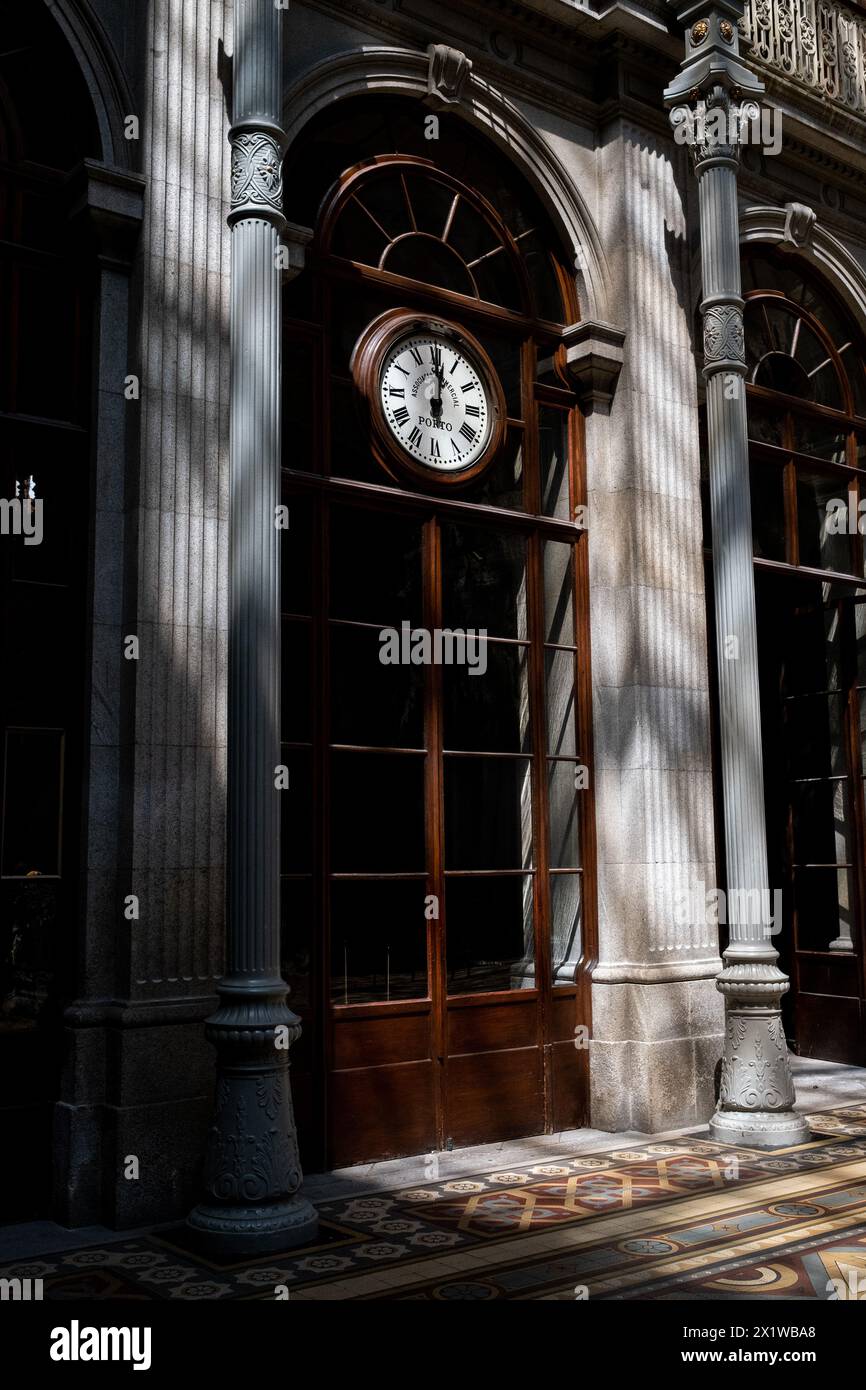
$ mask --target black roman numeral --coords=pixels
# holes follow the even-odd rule
[[[422,365],[422,358],[420,350],[417,346],[412,346],[410,349],[411,355],[418,365]]]
[[[477,432],[471,428],[465,421],[461,428],[460,433],[470,443],[474,443],[477,436]]]
[[[452,437],[450,441],[454,450],[458,457],[461,455],[461,451],[454,438]]]
[[[399,388],[389,387],[389,396],[403,398],[405,397],[405,388]]]
[[[394,411],[394,420],[400,427],[404,426],[408,421],[410,417],[408,410],[403,405]]]
[[[435,437],[431,439],[430,453],[432,457],[437,458],[441,458],[441,456],[438,441]]]
[[[475,390],[475,382],[470,382],[461,386],[461,390],[465,393],[469,391]]]
[[[410,372],[400,367],[396,362],[392,364],[394,369],[401,373],[404,377],[409,378],[410,376]]]
[[[433,345],[431,348],[431,362],[437,370],[441,370],[442,366],[442,354],[441,347],[437,345]]]
[[[480,417],[480,408],[473,405],[468,405],[465,407],[466,415],[477,418]]]
[[[415,425],[409,437],[409,443],[414,446],[419,444],[422,438],[422,431]]]

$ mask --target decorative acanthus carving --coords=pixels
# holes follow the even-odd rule
[[[257,207],[276,212],[282,216],[283,208],[282,177],[282,155],[276,139],[266,131],[242,131],[232,133],[231,180],[231,204],[233,210],[243,207]]]
[[[428,46],[429,65],[428,72],[428,97],[435,104],[452,105],[460,102],[466,84],[472,71],[472,63],[463,52],[442,44]]]
[[[288,1066],[282,1064],[270,1071],[257,1075],[237,1075],[221,1077],[218,1085],[216,1110],[205,1162],[205,1190],[210,1197],[220,1203],[273,1201],[295,1193],[301,1185],[301,1172],[294,1128],[286,1124],[286,1116],[291,1114]]]
[[[742,311],[737,305],[729,304],[716,305],[709,307],[704,316],[703,332],[705,365],[710,365],[720,362],[732,362],[745,363],[743,319]]]
[[[786,213],[783,244],[797,249],[802,249],[808,246],[811,240],[812,232],[816,219],[816,214],[813,209],[803,204],[790,202],[785,205]]]
[[[726,1109],[751,1112],[773,1112],[792,1106],[795,1098],[787,1057],[786,1045],[779,1015],[752,1015],[730,1012],[727,1023],[727,1040],[720,1084],[720,1101]]]
[[[757,59],[791,79],[824,95],[853,111],[866,115],[866,17],[827,0],[746,0],[745,13],[740,23],[741,51],[744,57]]]
[[[696,98],[695,104],[675,106],[669,111],[676,142],[689,145],[696,169],[709,159],[723,159],[739,161],[742,143],[747,139],[749,123],[760,119],[760,106],[753,99],[735,100],[727,87],[717,83],[707,91],[705,96]]]

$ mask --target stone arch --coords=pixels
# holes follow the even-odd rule
[[[135,109],[128,83],[108,36],[85,0],[43,0],[45,7],[64,35],[89,91],[102,147],[102,159],[105,164],[121,168],[132,168],[130,154],[133,144],[124,138],[124,118]]]
[[[866,271],[840,241],[817,219],[811,222],[805,216],[802,235],[788,233],[790,204],[784,207],[751,206],[740,214],[740,246],[758,243],[786,248],[807,261],[836,292],[862,328],[866,329]]]
[[[610,321],[611,277],[602,242],[586,202],[564,172],[544,138],[503,94],[473,71],[464,84],[459,102],[447,108],[466,120],[493,142],[512,162],[534,188],[572,253],[580,311],[583,318]],[[429,54],[403,48],[358,48],[312,65],[284,94],[283,125],[290,147],[310,120],[325,107],[354,96],[376,93],[424,98],[428,92]]]

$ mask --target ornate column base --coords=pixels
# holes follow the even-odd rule
[[[786,976],[775,965],[776,952],[754,953],[725,952],[726,967],[715,981],[726,1002],[726,1038],[718,1106],[709,1126],[711,1138],[722,1142],[772,1149],[793,1146],[807,1141],[811,1134],[805,1118],[793,1111],[795,1096],[781,1016],[780,999],[790,986]]]
[[[299,1020],[281,999],[286,986],[281,982],[260,982],[254,989],[226,981],[220,987],[223,1003],[207,1024],[207,1034],[218,1050],[218,1073],[214,1122],[209,1132],[204,1175],[205,1200],[189,1215],[187,1225],[210,1252],[231,1257],[295,1248],[316,1238],[319,1220],[314,1208],[299,1192],[302,1181],[289,1080],[288,1048],[300,1034]]]

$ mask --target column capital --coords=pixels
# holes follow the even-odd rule
[[[742,0],[713,0],[709,3],[693,0],[684,5],[678,0],[668,4],[685,28],[686,55],[679,73],[663,94],[668,107],[694,103],[720,87],[727,90],[735,101],[745,98],[754,100],[765,92],[764,85],[740,59],[738,25],[743,13]]]

